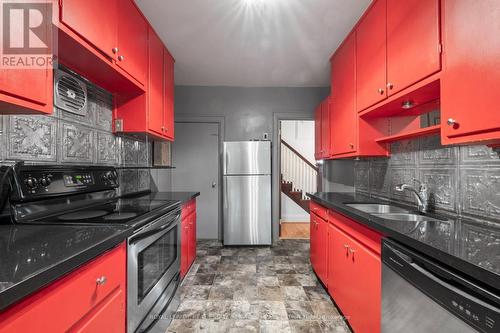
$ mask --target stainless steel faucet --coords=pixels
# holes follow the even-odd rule
[[[428,212],[429,204],[429,198],[427,185],[423,183],[416,179],[413,179],[414,182],[419,183],[419,188],[418,190],[414,187],[408,184],[400,184],[395,187],[396,191],[402,192],[406,190],[412,192],[415,196],[417,200],[418,207],[418,211],[424,213]]]

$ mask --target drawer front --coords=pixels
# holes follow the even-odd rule
[[[328,209],[312,201],[310,203],[310,211],[315,214],[317,215],[324,220],[328,221]]]
[[[44,289],[4,312],[0,316],[0,333],[27,332],[62,332],[69,329],[109,295],[119,289],[125,290],[126,272],[126,246],[125,242],[117,247],[50,285]],[[99,284],[96,280],[105,276],[105,282]]]

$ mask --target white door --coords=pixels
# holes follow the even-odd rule
[[[220,239],[219,194],[220,189],[219,178],[220,173],[219,168],[220,155],[219,150],[219,125],[216,123],[195,123],[175,122],[175,141],[172,147],[172,156],[174,169],[172,171],[172,187],[173,191],[181,191],[200,192],[200,196],[197,199],[197,239]]]

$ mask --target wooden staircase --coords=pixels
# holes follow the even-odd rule
[[[310,209],[309,206],[310,200],[306,199],[303,198],[303,192],[301,191],[295,191],[291,182],[287,182],[282,179],[281,182],[281,191],[286,195],[293,201],[308,213],[310,213]]]

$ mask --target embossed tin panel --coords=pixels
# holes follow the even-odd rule
[[[361,192],[369,192],[369,188],[370,180],[369,182],[370,170],[370,161],[368,160],[361,160],[355,162],[355,170],[354,174],[355,190]]]
[[[91,89],[92,94],[91,99],[95,114],[95,120],[96,127],[106,131],[112,131],[112,123],[113,101],[113,96],[109,93],[98,87],[94,86],[92,90]]]
[[[482,169],[478,168],[467,168],[461,170],[461,183],[462,209],[464,214],[468,214],[500,220],[500,168],[486,168]]]
[[[448,165],[455,164],[456,162],[459,147],[444,147],[441,145],[440,136],[431,136],[429,137],[424,137],[419,140],[420,148],[418,152],[419,162],[422,165]]]
[[[128,194],[132,193],[137,192],[138,184],[138,170],[134,169],[118,169],[120,185],[119,190],[120,195]]]
[[[416,158],[418,147],[418,140],[405,140],[397,142],[391,144],[391,153],[390,164],[398,166],[405,165],[410,165],[414,166],[416,162]]]
[[[431,207],[452,211],[456,211],[456,194],[458,189],[457,182],[457,168],[424,168],[420,170],[419,179],[427,185]]]
[[[120,138],[121,144],[121,164],[124,166],[134,166],[138,165],[138,145],[137,141],[134,140],[126,137],[122,137]]]
[[[94,161],[94,155],[95,139],[94,132],[91,128],[61,120],[60,121],[61,153],[61,162],[85,163],[89,164]]]
[[[490,148],[486,146],[480,145],[473,146],[464,146],[460,147],[460,154],[461,164],[480,164],[482,165],[487,164],[500,165],[500,159],[497,153]]]
[[[390,175],[390,171],[387,160],[372,160],[370,166],[371,164],[370,173],[370,193],[375,196],[384,197],[384,198],[389,197],[391,181]]]
[[[6,131],[7,154],[6,159],[36,161],[55,162],[57,159],[57,121],[55,118],[46,116],[8,116]]]
[[[140,191],[149,190],[150,188],[150,173],[149,169],[139,169],[138,172],[138,181],[137,190]]]
[[[97,132],[97,164],[103,164],[118,165],[118,156],[117,141],[116,137],[112,134],[103,132]]]
[[[150,155],[151,157],[150,149],[150,145],[146,138],[146,141],[138,141],[138,165],[143,166],[150,166],[151,164]]]

